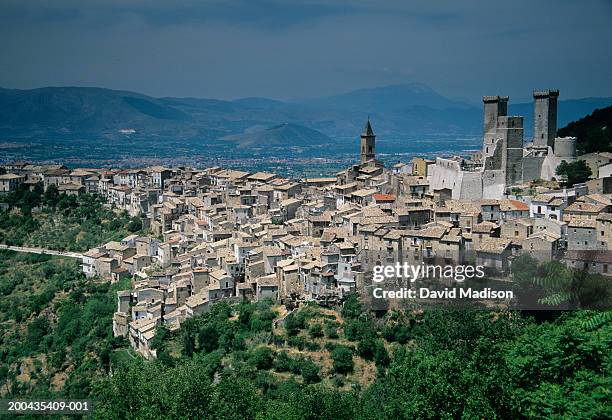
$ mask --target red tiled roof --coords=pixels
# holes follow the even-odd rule
[[[516,200],[509,200],[516,210],[523,211],[528,211],[529,209],[528,205],[520,201]]]
[[[393,201],[396,199],[395,195],[391,194],[387,194],[377,193],[372,195],[375,201]]]

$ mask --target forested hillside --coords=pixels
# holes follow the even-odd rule
[[[86,280],[81,272],[79,261],[73,259],[0,251],[0,393],[4,397],[86,398],[94,395],[93,385],[109,374],[111,366],[117,366],[121,359],[127,357],[128,347],[125,340],[112,337],[112,315],[115,309],[116,291],[129,285],[121,284],[98,283]]]
[[[8,207],[6,211],[0,210],[0,243],[9,245],[30,246],[66,251],[84,251],[112,240],[119,240],[131,233],[140,231],[143,227],[139,217],[131,217],[125,212],[106,207],[101,197],[88,194],[78,196],[59,194],[54,185],[43,192],[42,185],[38,185],[31,191],[26,186],[1,198]]]
[[[270,302],[248,303],[232,306],[220,302],[208,313],[191,319],[177,331],[158,330],[158,361],[148,362],[132,354],[124,340],[112,338],[111,323],[115,291],[127,285],[97,284],[84,280],[73,262],[47,257],[24,257],[4,252],[0,269],[1,284],[13,283],[2,290],[2,342],[0,347],[2,392],[3,397],[93,398],[97,418],[187,417],[236,419],[247,418],[356,418],[360,419],[446,417],[564,417],[605,418],[612,415],[610,402],[612,326],[609,314],[583,311],[560,314],[545,322],[514,312],[418,310],[394,311],[379,319],[363,310],[356,298],[350,299],[340,313],[309,305],[289,316],[284,326],[272,329],[272,320],[276,315]]]
[[[597,152],[612,151],[612,105],[604,108],[594,110],[592,113],[576,121],[570,123],[564,127],[558,130],[558,135],[562,137],[569,136],[577,137],[577,148],[578,154],[583,154],[593,152]]]
[[[356,300],[350,300],[337,320],[328,319],[326,309],[307,307],[290,316],[284,328],[272,329],[262,305],[246,304],[235,307],[219,304],[210,313],[193,319],[159,345],[162,356],[156,363],[136,362],[104,380],[100,387],[98,415],[115,418],[127,412],[133,417],[180,417],[289,419],[314,418],[376,419],[385,418],[474,418],[561,417],[604,418],[612,415],[610,402],[612,333],[609,316],[590,312],[566,313],[551,321],[540,322],[515,312],[417,310],[392,312],[380,319],[363,312]],[[169,345],[177,342],[181,350],[173,356]]]

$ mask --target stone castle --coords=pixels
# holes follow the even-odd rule
[[[506,195],[508,187],[524,184],[537,179],[550,180],[554,178],[556,167],[564,160],[570,163],[576,159],[576,138],[572,137],[561,138],[556,137],[557,127],[557,108],[558,90],[534,91],[534,136],[531,142],[524,143],[523,116],[508,116],[508,97],[492,96],[483,96],[484,110],[483,149],[469,160],[455,158],[451,159],[438,158],[428,174],[430,179],[430,189],[435,193],[454,199],[500,199]]]

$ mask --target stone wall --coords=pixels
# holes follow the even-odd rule
[[[525,156],[522,160],[522,181],[525,183],[541,178],[541,171],[543,162],[545,158],[544,156]]]
[[[489,199],[502,199],[505,192],[505,175],[504,171],[500,170],[485,170],[482,174],[482,198]]]

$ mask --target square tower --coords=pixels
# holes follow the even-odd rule
[[[496,139],[496,132],[499,116],[507,116],[508,97],[492,96],[483,96],[484,112],[483,137],[483,157],[492,156],[494,153]]]
[[[504,172],[506,185],[514,185],[522,182],[523,135],[524,130],[523,125],[523,117],[517,116],[502,116],[498,118],[497,136],[501,142],[502,151],[501,158],[501,168]]]
[[[559,94],[559,90],[544,90],[533,92],[534,102],[534,134],[533,145],[537,147],[544,147],[549,146],[553,149],[557,130],[557,103]]]

